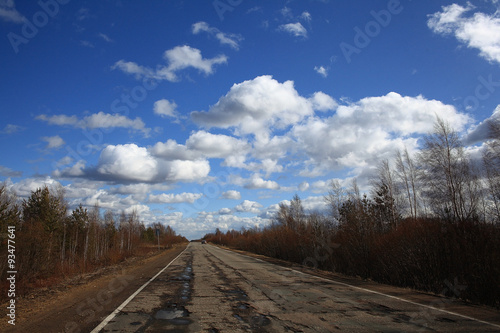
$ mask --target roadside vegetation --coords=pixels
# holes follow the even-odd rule
[[[300,198],[296,195],[289,204],[281,204],[271,224],[264,228],[238,231],[231,230],[224,233],[217,229],[215,233],[205,235],[204,239],[210,242],[322,269],[398,286],[443,294],[473,302],[500,307],[500,122],[490,123],[489,140],[485,143],[483,156],[472,159],[460,141],[458,134],[446,123],[438,118],[433,132],[424,138],[422,148],[417,156],[412,156],[406,151],[397,152],[393,160],[382,161],[373,180],[370,193],[362,195],[355,180],[346,188],[334,180],[325,199],[329,207],[329,213],[305,212]]]
[[[98,268],[118,263],[131,256],[141,256],[156,250],[159,244],[161,248],[168,248],[177,243],[187,242],[186,238],[177,234],[168,226],[154,224],[147,226],[139,220],[138,214],[134,211],[128,214],[122,211],[117,217],[112,211],[108,210],[103,213],[98,205],[88,209],[81,205],[70,213],[62,187],[56,189],[40,188],[32,192],[30,197],[22,200],[9,191],[5,186],[0,186],[0,273],[1,301],[7,294],[7,272],[11,270],[8,266],[8,227],[15,226],[15,262],[17,295],[23,295],[35,288],[51,286],[65,278],[92,271]]]

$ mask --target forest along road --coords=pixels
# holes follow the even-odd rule
[[[494,310],[487,321],[464,313],[466,305],[460,304],[458,313],[445,307],[446,301],[435,301],[438,297],[427,295],[421,305],[413,301],[341,282],[314,276],[206,244],[192,243],[167,268],[146,286],[119,311],[102,322],[93,332],[311,332],[500,332],[500,314]]]

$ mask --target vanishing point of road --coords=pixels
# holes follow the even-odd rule
[[[315,276],[209,245],[191,243],[182,253],[106,318],[91,332],[500,332],[500,319],[495,311],[486,319],[474,315],[473,306],[470,312],[464,311],[469,306],[461,303],[455,307],[449,299],[386,286],[388,291],[352,284],[341,279],[333,280]]]

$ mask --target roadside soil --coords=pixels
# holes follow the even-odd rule
[[[129,259],[119,264],[101,269],[95,273],[86,274],[77,278],[73,278],[49,289],[36,291],[25,297],[16,299],[16,315],[15,326],[8,324],[9,317],[5,316],[7,303],[2,304],[3,313],[0,328],[0,332],[63,332],[68,333],[89,332],[139,288],[184,250],[187,244],[176,245],[171,249],[143,257],[137,257]]]

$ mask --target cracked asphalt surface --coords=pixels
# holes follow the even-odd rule
[[[433,308],[389,296],[303,273],[254,258],[200,243],[192,243],[167,269],[148,285],[134,298],[103,328],[100,332],[337,332],[500,332],[500,322],[482,322],[466,316],[460,316],[444,309],[444,303],[434,302],[430,304]]]

